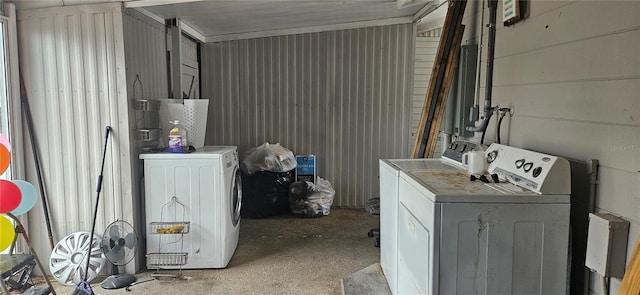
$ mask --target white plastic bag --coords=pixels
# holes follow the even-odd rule
[[[315,184],[308,181],[301,181],[291,184],[289,188],[289,203],[291,211],[294,215],[306,217],[318,217],[325,216],[330,214],[330,208],[334,199],[335,191],[332,187],[330,182],[319,177],[317,177]]]
[[[286,172],[296,168],[297,164],[294,154],[289,150],[283,147],[278,143],[274,144],[270,144],[267,142],[262,145],[252,149],[247,152],[245,158],[242,162],[243,164],[243,168],[247,174],[252,174],[257,171]]]

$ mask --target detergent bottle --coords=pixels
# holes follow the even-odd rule
[[[186,130],[183,125],[181,125],[179,120],[174,120],[169,122],[173,124],[170,130],[168,137],[168,151],[175,153],[183,153],[188,151],[187,134]]]

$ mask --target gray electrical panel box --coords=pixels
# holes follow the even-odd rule
[[[626,249],[628,240],[629,222],[610,214],[597,214],[589,213],[589,223],[585,266],[603,276],[614,277],[623,277],[625,269]]]
[[[476,84],[477,63],[478,57],[478,45],[462,45],[461,47],[457,71],[455,77],[452,82],[446,106],[441,130],[445,133],[465,137],[473,136],[473,132],[467,131],[465,127],[473,125],[468,116],[470,109],[474,103]]]

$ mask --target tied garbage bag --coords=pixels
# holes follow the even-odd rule
[[[370,198],[365,205],[365,208],[369,214],[374,215],[380,215],[380,198],[376,198],[378,197],[374,198]]]
[[[252,149],[247,152],[245,158],[242,162],[242,169],[248,174],[252,174],[258,171],[285,172],[290,171],[297,167],[297,163],[294,154],[289,150],[281,146],[279,143],[271,144],[267,142],[262,145]]]
[[[319,177],[317,177],[316,183],[305,181],[300,181],[293,183],[289,186],[289,206],[292,214],[304,217],[319,217],[329,215],[335,192],[330,183],[330,182]]]

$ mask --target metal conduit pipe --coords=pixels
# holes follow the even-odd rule
[[[482,131],[483,133],[481,144],[484,139],[484,134],[494,110],[494,109],[491,105],[492,85],[493,71],[493,63],[494,57],[496,24],[497,0],[488,0],[489,14],[488,32],[487,57],[487,63],[485,92],[484,109],[484,117],[480,125],[481,126],[466,126],[467,131],[477,132]]]

